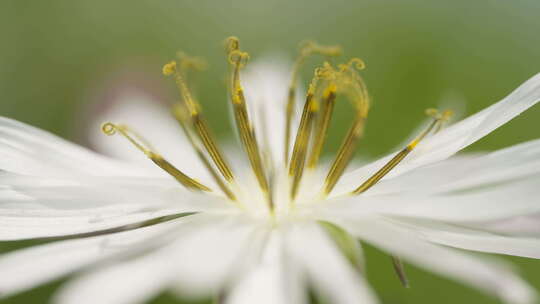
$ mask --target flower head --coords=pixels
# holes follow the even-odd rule
[[[336,66],[327,61],[316,69],[302,100],[298,70],[310,55],[339,56],[340,48],[304,42],[291,72],[277,62],[248,65],[249,55],[240,48],[239,39],[232,37],[225,44],[231,69],[228,95],[240,144],[221,146],[207,124],[202,107],[188,85],[188,73],[202,66],[201,60],[179,53],[178,59],[164,65],[162,74],[174,78],[182,99],[172,106],[172,115],[162,109],[148,107],[148,102],[131,100],[123,103],[124,113],[105,118],[101,132],[125,140],[113,146],[94,136],[93,140],[116,156],[129,155],[131,162],[120,161],[94,153],[39,130],[6,118],[0,118],[0,198],[0,241],[32,239],[55,241],[0,256],[0,295],[8,296],[52,279],[75,273],[75,277],[63,286],[54,298],[57,303],[140,303],[168,288],[186,296],[217,296],[222,303],[308,303],[307,289],[334,303],[377,303],[376,298],[364,278],[362,250],[357,240],[371,244],[390,254],[397,274],[405,286],[408,282],[402,259],[496,295],[507,303],[531,303],[535,297],[531,287],[500,261],[471,255],[468,250],[540,258],[539,230],[513,229],[511,223],[520,218],[537,223],[540,170],[540,141],[533,141],[486,155],[454,155],[461,150],[540,101],[540,75],[536,75],[499,102],[466,119],[447,127],[451,111],[426,110],[431,122],[401,150],[345,174],[364,131],[370,107],[370,97],[360,73],[366,65],[357,57]],[[342,96],[349,100],[354,117],[334,158],[328,163],[320,160],[337,99]]]

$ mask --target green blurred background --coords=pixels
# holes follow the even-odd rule
[[[498,100],[540,70],[540,4],[539,0],[519,1],[426,1],[378,0],[344,1],[228,0],[216,1],[196,0],[93,1],[51,0],[47,1],[1,0],[0,8],[0,115],[12,117],[48,130],[78,142],[83,142],[80,122],[89,114],[89,105],[122,80],[167,98],[175,97],[172,85],[161,76],[161,65],[173,56],[178,49],[205,57],[211,68],[199,77],[198,94],[217,133],[225,137],[230,134],[228,115],[220,115],[226,107],[225,78],[227,67],[222,46],[223,39],[230,35],[240,36],[243,48],[254,58],[270,53],[280,53],[293,58],[298,42],[307,38],[328,44],[341,44],[345,49],[345,56],[359,56],[367,62],[365,78],[374,100],[366,136],[358,155],[374,156],[387,151],[402,141],[424,119],[423,110],[451,97],[467,102],[463,113],[468,115]],[[498,303],[493,299],[458,284],[427,273],[407,265],[412,288],[403,289],[393,273],[389,257],[368,247],[368,276],[384,303]],[[537,106],[473,146],[469,150],[491,150],[538,137],[540,110]],[[5,303],[45,303],[59,281],[0,302]],[[540,261],[511,258],[530,281],[540,290]],[[28,243],[0,243],[0,252],[7,252]],[[178,303],[173,297],[163,294],[154,303]],[[340,133],[330,139],[330,150],[340,142]],[[344,129],[346,120],[335,119]],[[305,79],[312,72],[305,68]],[[310,60],[308,66],[313,66],[318,62]],[[346,117],[345,110],[336,114]]]

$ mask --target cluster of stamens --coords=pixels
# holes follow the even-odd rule
[[[285,108],[284,161],[283,167],[288,174],[290,203],[293,208],[305,170],[316,170],[325,143],[336,101],[337,96],[341,95],[349,100],[354,110],[354,118],[328,171],[320,194],[324,198],[331,193],[353,157],[358,141],[362,137],[370,105],[370,101],[366,86],[359,73],[366,67],[362,60],[354,58],[345,63],[334,66],[328,61],[316,69],[308,88],[295,138],[293,138],[293,121],[296,107],[295,103],[300,69],[308,57],[317,54],[330,58],[341,54],[341,48],[334,46],[322,46],[312,42],[306,42],[300,48],[300,52],[294,64]],[[241,206],[237,195],[240,190],[234,173],[212,134],[201,110],[201,105],[194,97],[186,80],[188,71],[202,68],[204,64],[201,60],[179,53],[177,59],[164,65],[163,74],[174,78],[181,95],[181,100],[173,105],[172,112],[200,160],[225,196],[232,202]],[[239,137],[252,169],[270,211],[274,211],[273,185],[275,170],[265,158],[252,123],[240,79],[240,72],[250,59],[248,53],[241,51],[238,38],[231,37],[226,40],[226,48],[230,69],[229,95]],[[179,170],[154,150],[149,143],[127,126],[108,122],[101,128],[106,135],[121,134],[158,166],[187,188],[196,191],[213,192],[214,190]],[[429,126],[377,172],[361,184],[349,194],[357,195],[366,191],[378,182],[406,157],[423,138],[438,131],[451,115],[450,111],[439,112],[431,109],[426,113],[434,119]]]

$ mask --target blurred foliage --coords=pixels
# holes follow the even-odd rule
[[[77,141],[81,118],[85,116],[96,89],[103,87],[121,71],[138,71],[150,79],[161,79],[161,64],[171,58],[178,49],[207,58],[211,68],[201,76],[198,93],[217,132],[226,136],[230,133],[227,117],[222,114],[226,107],[225,82],[226,65],[221,41],[229,35],[240,36],[244,49],[251,52],[252,58],[276,52],[292,57],[298,42],[307,38],[330,44],[342,44],[348,56],[359,56],[368,63],[364,75],[374,101],[366,136],[359,153],[366,156],[373,156],[389,150],[402,141],[424,118],[423,110],[451,98],[466,102],[463,113],[468,115],[500,99],[525,80],[540,70],[540,41],[538,37],[540,4],[537,0],[507,1],[485,0],[471,1],[387,0],[335,1],[239,0],[149,0],[83,1],[61,0],[38,1],[26,0],[1,0],[0,5],[0,114],[24,121]],[[497,303],[493,299],[457,284],[408,266],[412,289],[403,289],[392,271],[390,259],[376,250],[368,249],[368,276],[384,303]],[[540,109],[536,107],[472,147],[471,150],[491,150],[538,137]],[[7,300],[2,303],[42,303],[58,284],[53,283]],[[513,258],[527,278],[540,289],[540,262]],[[174,297],[163,295],[154,303],[175,303]],[[162,80],[168,96],[175,97],[171,83]],[[334,147],[339,143],[341,134],[333,133],[329,140]],[[338,118],[336,130],[345,128],[347,120]],[[13,248],[4,243],[3,252]],[[339,111],[337,115],[346,117],[346,111]],[[311,72],[306,68],[303,75],[307,77]],[[308,65],[315,66],[316,60],[310,60]]]

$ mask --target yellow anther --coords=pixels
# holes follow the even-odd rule
[[[317,100],[313,100],[313,102],[311,102],[311,104],[309,108],[309,109],[311,112],[315,112],[319,111],[320,107],[319,102]]]
[[[341,47],[337,46],[322,46],[312,41],[304,41],[299,46],[299,53],[292,70],[291,80],[289,88],[286,106],[286,121],[284,138],[285,136],[284,154],[285,164],[288,165],[289,161],[289,153],[291,144],[292,122],[295,107],[296,97],[296,90],[300,68],[308,57],[313,54],[320,54],[324,56],[337,56],[341,54]],[[319,78],[330,78],[333,74],[329,73],[332,69],[327,67],[331,66],[327,63],[325,63],[322,68],[319,68],[317,73]],[[315,94],[314,90],[310,84],[310,89],[309,93]]]
[[[196,137],[195,132],[191,127],[190,122],[191,117],[190,115],[182,104],[178,104],[172,108],[173,115],[175,116],[188,140],[195,151],[198,157],[201,161],[216,183],[225,195],[232,201],[236,201],[236,197],[229,187],[229,185],[220,177],[219,172],[215,170],[210,161],[203,151],[203,147],[200,139]]]
[[[231,170],[225,159],[217,146],[217,144],[210,132],[201,112],[201,108],[198,102],[193,97],[187,82],[185,81],[184,76],[185,71],[181,69],[177,68],[177,63],[174,61],[164,65],[167,66],[174,67],[174,69],[164,68],[164,71],[172,71],[179,91],[182,97],[182,101],[189,114],[189,122],[191,126],[195,131],[200,139],[203,143],[205,148],[223,176],[228,182],[233,182],[233,175]],[[187,60],[189,61],[188,57],[184,54],[180,53],[180,62]]]
[[[337,183],[354,155],[358,141],[363,134],[365,123],[365,118],[359,115],[357,115],[353,123],[349,129],[333,162],[325,180],[323,192],[324,195],[328,195]]]
[[[153,152],[151,146],[139,135],[124,125],[119,125],[108,122],[102,125],[101,129],[105,134],[110,136],[119,133],[141,151],[153,162],[187,188],[203,191],[211,191],[211,189],[190,177],[175,167],[156,152]]]
[[[316,106],[312,105],[316,102],[313,95],[308,92],[302,115],[294,144],[291,160],[289,166],[289,175],[292,179],[292,182],[290,196],[293,201],[296,197],[301,180],[303,175],[305,164],[306,155],[308,150],[310,136],[313,124],[314,115]]]
[[[313,137],[313,143],[310,156],[307,163],[308,168],[313,169],[317,166],[324,144],[330,123],[334,108],[336,97],[337,87],[335,83],[331,82],[324,91],[323,94],[321,103],[322,103],[321,109],[315,122]]]
[[[326,178],[323,191],[323,195],[329,194],[337,183],[354,155],[358,141],[363,134],[365,123],[369,109],[369,97],[366,86],[358,72],[366,66],[360,58],[352,58],[345,64],[340,64],[336,72],[329,64],[325,64],[326,70],[330,75],[326,79],[331,79],[330,83],[323,93],[323,98],[328,100],[329,104],[324,109],[319,122],[320,126],[316,130],[316,138],[308,164],[309,168],[315,168],[322,148],[330,119],[331,112],[326,111],[333,111],[333,104],[336,93],[344,94],[353,105],[356,111],[356,116],[343,141],[333,162]]]
[[[293,201],[296,197],[298,190],[304,171],[308,150],[310,143],[310,139],[313,128],[316,115],[315,113],[319,111],[319,103],[316,99],[319,97],[320,91],[321,72],[324,68],[316,69],[308,90],[298,129],[294,143],[292,154],[288,170],[289,175],[292,179],[292,182],[290,196]]]
[[[172,61],[168,63],[167,63],[163,66],[162,71],[163,75],[168,76],[173,75],[176,71],[177,64],[176,61]]]
[[[263,159],[256,136],[256,133],[250,119],[246,102],[240,80],[240,69],[246,65],[249,59],[249,54],[240,50],[238,37],[231,37],[226,40],[226,49],[228,53],[228,62],[232,65],[230,90],[234,116],[240,139],[243,145],[253,171],[261,189],[266,196],[270,211],[273,211],[273,202],[266,170],[263,163]]]
[[[335,83],[330,83],[327,88],[324,90],[323,94],[323,98],[328,98],[331,94],[335,94],[337,90],[337,87]]]
[[[385,176],[403,160],[410,152],[414,150],[419,143],[427,136],[432,133],[436,133],[441,127],[445,120],[449,118],[452,114],[452,111],[448,110],[444,111],[441,113],[436,109],[426,109],[425,114],[433,118],[433,120],[423,132],[422,132],[404,148],[399,152],[387,163],[373,175],[351,193],[354,194],[359,194],[368,190]]]

